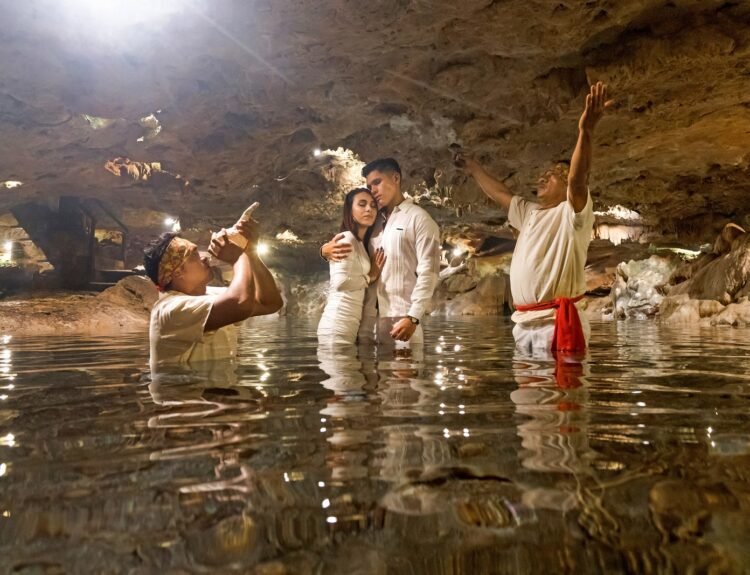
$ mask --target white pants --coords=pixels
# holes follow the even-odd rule
[[[516,343],[516,347],[519,351],[528,355],[543,354],[549,354],[551,351],[552,340],[554,335],[554,319],[543,320],[521,323],[517,323],[513,329],[513,335]],[[587,317],[583,314],[579,314],[580,319],[587,346],[589,341],[591,328]]]
[[[364,289],[354,291],[331,292],[318,326],[317,333],[319,341],[328,345],[352,345],[356,342],[363,311]]]

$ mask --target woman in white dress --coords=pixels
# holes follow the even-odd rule
[[[342,261],[330,261],[330,286],[326,306],[318,326],[318,337],[321,343],[346,345],[355,343],[362,318],[365,295],[368,286],[377,279],[385,262],[385,256],[381,248],[370,254],[368,244],[378,211],[376,202],[370,191],[365,188],[358,188],[351,191],[346,195],[343,208],[343,219],[341,227],[342,237],[337,241],[352,244],[352,253]]]

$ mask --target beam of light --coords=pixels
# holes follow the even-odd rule
[[[60,3],[65,11],[61,13],[64,19],[61,23],[69,32],[75,32],[95,37],[101,40],[120,44],[127,41],[132,41],[130,30],[140,27],[149,27],[155,30],[166,18],[184,11],[180,0],[129,0],[125,3],[121,0],[62,0]]]
[[[220,33],[246,53],[255,59],[275,75],[280,78],[289,85],[294,85],[282,72],[235,36],[228,30],[207,15],[196,8],[194,4],[188,2],[185,4],[188,9],[211,25]]]
[[[269,245],[264,242],[259,242],[257,245],[257,251],[258,255],[262,256],[268,254],[270,250]]]

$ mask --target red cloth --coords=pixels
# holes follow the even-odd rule
[[[556,352],[583,352],[586,348],[586,343],[578,311],[575,304],[583,298],[583,294],[573,298],[560,297],[550,301],[526,305],[517,305],[516,310],[524,312],[557,309],[551,351]]]

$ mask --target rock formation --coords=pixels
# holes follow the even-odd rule
[[[313,254],[337,230],[342,192],[360,183],[361,161],[392,154],[403,163],[407,190],[442,225],[446,246],[472,255],[443,281],[437,314],[489,313],[508,310],[507,261],[492,260],[512,238],[503,213],[490,204],[475,185],[451,167],[450,146],[459,145],[479,158],[514,190],[528,196],[538,174],[552,162],[570,157],[586,85],[599,79],[609,83],[617,105],[598,130],[591,186],[597,212],[596,237],[621,246],[599,262],[592,244],[588,290],[600,296],[612,285],[622,294],[612,308],[620,316],[653,315],[666,293],[671,264],[627,264],[615,275],[616,263],[643,258],[641,242],[693,247],[710,240],[730,221],[750,225],[748,134],[750,130],[746,67],[750,50],[750,3],[733,0],[593,0],[586,2],[531,0],[469,0],[460,4],[388,0],[371,6],[337,0],[317,2],[165,1],[157,4],[133,0],[128,11],[113,13],[95,0],[35,0],[0,3],[0,218],[0,237],[24,263],[9,271],[0,261],[3,294],[15,286],[54,287],[49,268],[68,267],[62,278],[70,285],[92,266],[81,264],[88,241],[54,222],[77,216],[110,221],[109,229],[97,230],[109,252],[122,249],[122,257],[96,256],[107,273],[137,266],[144,243],[164,230],[180,226],[186,236],[204,244],[211,229],[230,224],[252,200],[262,202],[258,213],[272,248],[269,263],[285,283],[289,314],[319,309],[323,296],[314,281],[326,268]],[[721,249],[677,270],[669,296],[714,300],[723,306],[742,305],[745,260],[734,231],[726,232]],[[601,299],[589,304],[590,314],[610,305]],[[16,214],[27,219],[3,228]],[[653,277],[643,284],[637,268]]]
[[[661,315],[666,322],[673,323],[709,323],[713,325],[750,325],[750,234],[736,224],[728,224],[715,241],[712,253],[704,254],[693,263],[677,270],[673,275],[669,295],[662,304]]]
[[[363,159],[392,154],[402,160],[410,189],[441,199],[434,212],[443,224],[459,221],[491,223],[501,218],[475,187],[450,167],[449,145],[456,142],[477,155],[519,192],[527,192],[543,167],[571,153],[584,90],[594,79],[610,82],[618,108],[600,127],[592,185],[599,210],[619,204],[642,214],[644,224],[667,234],[712,236],[728,220],[747,217],[749,111],[745,69],[750,47],[750,4],[723,0],[594,0],[587,2],[532,0],[470,0],[457,4],[391,0],[370,6],[333,0],[318,2],[160,2],[135,1],[128,12],[112,14],[101,3],[78,0],[35,0],[1,3],[0,12],[0,182],[12,183],[0,192],[0,214],[25,201],[47,203],[69,193],[104,201],[133,232],[133,251],[160,228],[166,214],[180,219],[184,230],[228,225],[252,199],[262,201],[262,217],[270,237],[289,230],[302,240],[317,243],[335,230],[341,193],[328,175],[331,170],[350,169],[356,181],[356,167],[340,165],[339,148]],[[115,177],[112,166],[135,177]]]

